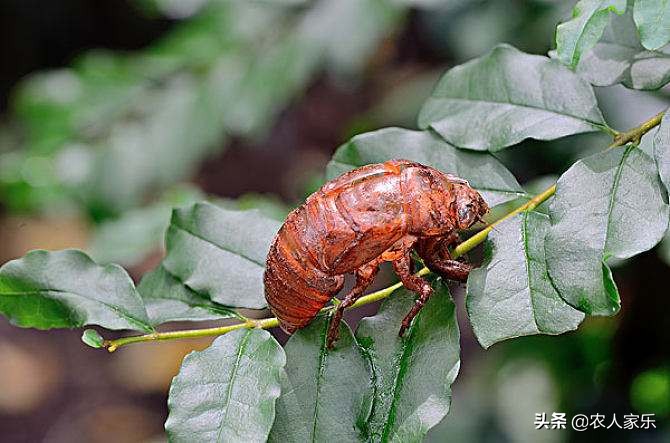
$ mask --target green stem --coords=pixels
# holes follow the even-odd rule
[[[117,348],[128,344],[151,341],[158,341],[175,339],[194,338],[222,335],[238,329],[249,329],[254,328],[267,329],[279,326],[279,320],[273,317],[259,320],[250,320],[240,323],[220,327],[162,332],[158,332],[136,336],[130,336],[112,340],[105,340],[102,345],[110,352],[114,352]]]
[[[556,192],[556,183],[538,195],[537,195],[524,204],[516,208],[485,228],[478,232],[468,239],[457,246],[451,254],[453,258],[457,258],[465,254],[484,241],[488,235],[494,228],[496,226],[508,219],[522,212],[531,210],[543,203]]]
[[[214,336],[219,336],[238,329],[249,329],[254,328],[267,329],[279,326],[279,320],[274,317],[257,320],[248,319],[243,322],[225,326],[212,328],[159,332],[143,335],[125,337],[113,340],[105,340],[102,346],[110,352],[114,352],[117,348],[129,344],[142,342]],[[538,206],[555,194],[557,188],[554,184],[522,205],[516,208],[458,245],[452,252],[452,257],[457,258],[470,251],[483,242],[494,227],[508,219],[522,212],[531,210]],[[616,133],[613,143],[607,149],[625,145],[630,142],[638,143],[643,135],[661,123],[664,113],[661,112],[637,127],[625,132]],[[349,309],[366,305],[386,298],[404,285],[399,282],[386,288],[368,294],[358,299]],[[416,274],[420,276],[427,275],[432,271],[425,267]],[[331,311],[334,307],[328,307],[321,310],[325,312]]]
[[[607,148],[611,148],[624,145],[630,142],[639,143],[642,136],[661,123],[661,121],[666,111],[662,111],[640,125],[628,131],[620,133],[614,137],[614,142]]]

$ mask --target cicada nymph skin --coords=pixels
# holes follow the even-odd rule
[[[305,203],[290,213],[273,241],[268,255],[264,278],[266,299],[283,330],[290,334],[306,326],[342,288],[345,274],[353,273],[356,278],[355,284],[336,309],[329,328],[327,340],[330,348],[336,340],[343,311],[360,297],[372,282],[382,262],[389,261],[405,287],[419,294],[416,303],[401,323],[401,336],[432,294],[432,288],[426,280],[413,274],[411,252],[415,250],[430,269],[448,279],[464,281],[471,269],[470,265],[450,258],[449,247],[458,241],[458,232],[480,221],[489,208],[479,193],[468,185],[467,181],[425,165],[405,160],[392,160],[357,168],[330,181],[306,199]]]

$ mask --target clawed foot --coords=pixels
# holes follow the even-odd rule
[[[405,321],[403,321],[400,328],[399,333],[398,332],[399,337],[403,337],[405,332],[409,328],[409,324],[406,324]]]
[[[400,330],[399,331],[399,336],[402,337],[406,331],[410,327],[413,320],[419,313],[424,306],[428,299],[432,293],[432,288],[428,286],[412,308],[402,321]]]
[[[331,320],[327,334],[326,345],[329,350],[332,350],[336,341],[338,340],[339,336],[339,321],[335,322],[336,321]]]

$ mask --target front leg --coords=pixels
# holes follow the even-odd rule
[[[447,279],[463,282],[467,280],[469,273],[472,269],[472,265],[452,259],[449,251],[449,247],[458,242],[458,236],[454,233],[442,239],[437,239],[431,238],[420,241],[417,250],[419,254],[429,268],[443,277]]]
[[[466,282],[470,272],[473,268],[473,266],[467,263],[451,259],[443,259],[437,256],[433,256],[428,258],[423,258],[428,268],[434,271],[444,278],[461,282]]]
[[[412,321],[420,311],[431,296],[433,290],[430,284],[421,277],[414,275],[412,271],[412,263],[409,251],[407,251],[402,257],[392,262],[394,270],[398,275],[401,281],[406,288],[417,293],[419,297],[412,308],[403,320],[399,333],[400,336],[403,336],[404,332],[408,329]]]

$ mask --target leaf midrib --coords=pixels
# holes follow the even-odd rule
[[[533,322],[537,331],[541,331],[537,322],[535,314],[536,310],[534,302],[531,271],[530,270],[530,257],[528,253],[529,246],[528,245],[528,236],[527,229],[528,219],[530,212],[526,210],[523,214],[522,233],[521,231],[523,245],[524,257],[525,258],[524,262],[526,270],[528,281],[528,290],[532,311],[532,316]]]
[[[532,105],[513,103],[515,102],[505,102],[486,100],[463,98],[457,98],[446,95],[435,95],[437,96],[430,97],[429,100],[448,100],[468,102],[489,104],[492,105],[503,105],[514,106],[522,108],[527,108],[536,110],[560,116],[568,117],[577,120],[581,122],[585,122],[594,126],[602,128],[606,126],[604,122],[597,122],[581,117],[566,113],[561,113],[557,111],[547,109]],[[437,122],[431,122],[428,124],[432,125]]]
[[[148,300],[157,301],[163,301],[180,302],[184,304],[190,308],[197,308],[205,310],[218,315],[223,316],[220,318],[237,318],[242,319],[242,317],[234,311],[227,308],[219,307],[211,304],[203,303],[192,303],[182,300],[174,298],[164,297],[153,297]]]
[[[322,335],[321,346],[319,351],[318,370],[316,379],[315,396],[313,418],[313,422],[311,439],[312,443],[316,442],[316,433],[318,417],[318,407],[321,388],[321,384],[325,370],[325,362],[327,355],[327,332],[329,328],[329,321],[324,321],[324,329]]]
[[[262,268],[265,268],[265,264],[261,263],[250,257],[238,251],[235,251],[231,249],[214,242],[200,235],[193,232],[185,227],[180,225],[173,222],[171,226],[192,236],[208,244],[212,245],[218,249],[228,253],[242,258]]]
[[[63,290],[52,288],[44,288],[46,289],[41,289],[26,291],[0,291],[0,297],[5,296],[41,295],[52,292],[58,294],[68,294],[77,296],[90,301],[96,302],[114,311],[130,323],[142,326],[143,329],[151,331],[154,328],[149,324],[129,313],[120,307],[112,305],[101,300],[73,291]]]
[[[406,361],[409,357],[413,348],[416,325],[416,320],[415,324],[410,326],[409,332],[406,340],[402,342],[402,350],[399,361],[398,370],[394,379],[391,404],[388,411],[386,423],[385,424],[382,433],[381,441],[384,442],[388,441],[389,435],[396,420],[397,408],[397,402],[400,396],[398,394],[402,386],[407,369]]]
[[[607,214],[607,221],[604,238],[603,245],[603,256],[604,256],[608,241],[612,220],[612,212],[614,207],[616,194],[619,186],[621,177],[625,163],[632,150],[636,148],[633,146],[629,146],[624,152],[618,165],[617,169],[611,189],[610,201],[609,202]]]
[[[239,367],[239,365],[242,355],[246,349],[248,339],[251,334],[252,330],[246,330],[243,337],[242,337],[234,365],[229,380],[226,393],[226,398],[225,402],[226,408],[225,412],[220,422],[216,442],[221,443],[221,436],[224,428],[224,424],[227,420],[228,413],[230,409],[230,401],[235,380]]]
[[[609,12],[614,12],[618,14],[611,6],[603,7],[603,1],[601,1],[598,6],[591,14],[584,23],[580,29],[580,33],[575,42],[570,62],[571,66],[576,66],[583,54],[582,52],[578,50],[579,47],[585,34],[585,30],[595,17],[600,14],[604,12],[611,13]]]

